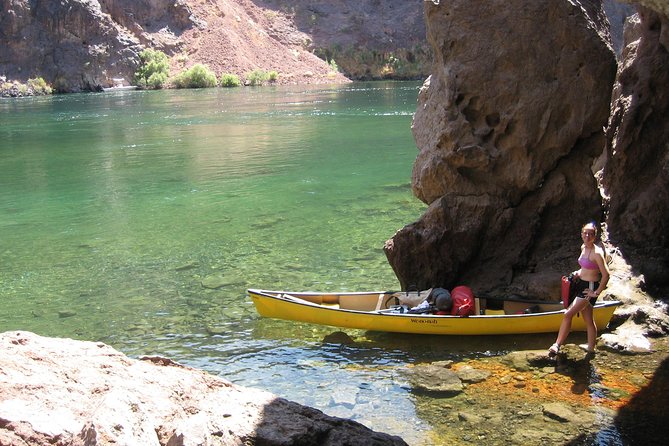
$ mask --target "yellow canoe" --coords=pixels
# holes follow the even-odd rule
[[[339,327],[373,331],[447,335],[495,335],[557,332],[563,318],[564,310],[561,302],[544,302],[521,300],[476,299],[476,315],[465,317],[445,315],[400,313],[401,309],[397,305],[398,293],[382,292],[329,293],[309,292],[290,292],[249,289],[248,292],[260,316]],[[598,328],[605,329],[620,301],[602,301],[594,306],[594,318]],[[586,328],[582,317],[574,317],[571,330],[582,331]]]

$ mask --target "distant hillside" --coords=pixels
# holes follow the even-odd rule
[[[428,55],[425,49],[422,2],[363,0],[330,1],[212,0],[205,2],[194,0],[64,0],[57,2],[39,2],[0,0],[0,76],[26,82],[29,78],[42,77],[59,91],[95,90],[112,85],[114,78],[122,78],[128,84],[139,65],[139,52],[146,47],[162,50],[171,57],[172,75],[197,63],[207,64],[217,74],[232,73],[242,76],[256,69],[278,71],[278,83],[322,83],[343,82],[350,78],[418,78],[426,76]]]

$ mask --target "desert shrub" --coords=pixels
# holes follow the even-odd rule
[[[164,86],[168,79],[168,73],[152,73],[146,81],[145,88],[156,89],[160,89]]]
[[[272,83],[277,81],[278,77],[278,72],[276,71],[271,71],[267,73],[267,80]]]
[[[335,60],[334,59],[330,59],[329,63],[328,61],[329,68],[331,72],[335,73],[339,72],[339,68]]]
[[[34,94],[39,95],[47,95],[52,94],[53,91],[51,86],[49,86],[43,78],[40,77],[38,78],[29,79],[27,83],[28,87],[33,90]]]
[[[188,60],[189,58],[188,54],[184,53],[179,54],[174,56],[174,60],[178,63],[183,66]]]
[[[240,78],[237,75],[228,73],[223,73],[221,76],[219,84],[222,87],[230,88],[231,87],[239,87],[241,84]]]
[[[216,75],[205,65],[198,63],[188,69],[183,71],[174,78],[174,83],[177,88],[204,88],[215,87],[217,83]]]
[[[140,59],[142,63],[134,76],[134,83],[142,88],[149,88],[158,89],[162,87],[168,79],[169,71],[169,65],[167,56],[162,51],[150,49],[144,49],[139,55]]]
[[[264,71],[260,69],[255,70],[246,74],[246,84],[253,86],[258,86],[263,84],[268,78],[268,74]]]

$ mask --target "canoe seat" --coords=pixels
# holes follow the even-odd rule
[[[373,311],[377,304],[377,300],[374,296],[352,295],[341,295],[339,298],[340,308],[344,309],[362,311]]]

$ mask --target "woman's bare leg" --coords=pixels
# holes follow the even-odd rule
[[[568,336],[570,332],[572,319],[577,313],[584,311],[584,308],[589,307],[591,311],[592,309],[587,299],[576,297],[571,305],[566,311],[559,330],[556,342],[559,346],[563,345]],[[592,310],[590,314],[592,321]]]
[[[588,303],[582,311],[583,316],[586,324],[587,333],[588,351],[592,353],[595,349],[597,334],[597,329],[596,324],[594,320],[593,313],[593,307]]]

